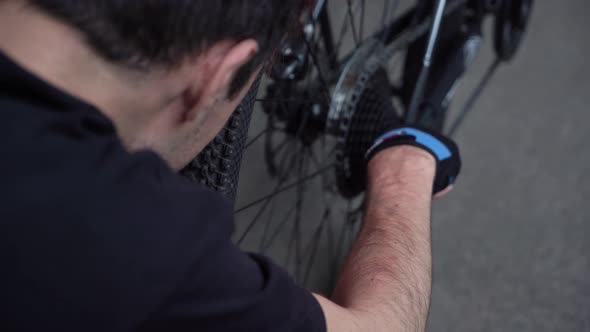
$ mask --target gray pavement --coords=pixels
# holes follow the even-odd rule
[[[436,204],[434,216],[434,281],[433,304],[430,322],[430,331],[590,331],[590,203],[590,88],[590,4],[587,0],[536,1],[536,9],[531,28],[519,57],[510,65],[501,70],[456,138],[461,145],[465,163],[465,168],[457,190],[447,198]],[[491,60],[481,58],[481,64]]]
[[[433,226],[434,256],[434,286],[429,331],[590,331],[590,195],[590,0],[547,1],[537,0],[531,27],[524,46],[516,60],[508,66],[502,67],[456,137],[461,146],[464,160],[464,170],[455,192],[435,204]],[[264,167],[260,160],[261,148],[254,148],[257,157],[246,157],[241,196],[255,197],[263,181]],[[463,85],[459,102],[474,85],[492,59],[488,32],[487,47]],[[260,128],[265,118],[256,116],[253,128]],[[372,6],[379,7],[382,1],[366,1]]]

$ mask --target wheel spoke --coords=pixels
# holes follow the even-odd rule
[[[308,247],[305,251],[304,257],[309,257],[308,262],[304,270],[303,282],[306,283],[308,282],[311,270],[315,260],[320,241],[326,225],[327,221],[330,217],[332,211],[328,208],[325,209],[324,215],[319,225],[316,230]],[[311,250],[311,253],[308,253],[308,250]]]
[[[330,94],[330,89],[328,83],[320,65],[316,52],[312,51],[312,47],[309,43],[309,41],[305,40],[306,47],[308,51],[309,56],[311,57],[312,61],[313,64],[316,69],[321,88],[325,98],[329,101],[331,99]]]
[[[359,39],[362,42],[364,39],[365,19],[366,11],[366,0],[360,0],[361,4],[360,22]]]
[[[294,237],[291,237],[289,242],[287,251],[286,256],[283,262],[284,262],[284,267],[286,267],[288,271],[289,269],[289,264],[292,256],[295,239]],[[297,276],[295,273],[294,277],[297,282]],[[295,226],[295,224],[293,224],[293,229]]]
[[[262,203],[262,205],[259,209],[255,216],[249,223],[242,235],[237,242],[239,246],[240,245],[258,222],[268,206],[277,194],[278,190],[280,190],[282,185],[285,183],[289,176],[282,177],[284,178],[279,178],[278,183],[275,188],[274,192],[265,199],[260,201],[259,204]],[[236,215],[239,212],[235,212]]]
[[[347,12],[349,23],[351,27],[353,39],[356,47],[360,46],[360,38],[358,34],[355,22],[352,5],[352,0],[347,0]]]
[[[249,147],[255,143],[260,139],[266,135],[272,129],[266,128],[257,134],[248,142],[246,144],[244,147],[244,150],[248,149]]]
[[[301,216],[304,199],[305,182],[297,184],[296,195],[296,200],[295,207],[296,205],[294,225],[295,249],[295,276],[300,276],[301,256]],[[309,164],[306,159],[304,153],[300,159],[298,173],[299,177],[303,176],[307,172],[309,171]]]
[[[485,88],[489,83],[501,63],[500,59],[496,59],[488,68],[485,74],[482,79],[478,84],[461,111],[459,115],[451,127],[448,134],[452,138],[456,133],[468,115],[474,108],[473,108]]]
[[[343,20],[343,23],[342,23],[337,41],[335,45],[334,52],[337,56],[340,52],[340,50],[344,41],[344,38],[348,30],[348,15],[346,15]],[[332,56],[335,54],[329,54]]]
[[[337,281],[337,275],[339,271],[337,270],[338,266],[337,247],[336,249],[337,244],[337,240],[335,236],[335,229],[334,220],[330,218],[327,223],[327,229],[328,227],[327,235],[327,239],[329,252],[329,256],[331,261],[329,265],[331,278],[330,283],[333,285],[335,285]]]
[[[396,13],[399,6],[400,2],[399,0],[393,0],[385,0],[384,7],[384,11],[382,14],[381,30],[382,34],[382,40],[385,44],[387,38],[390,34],[391,30],[393,27],[392,21]]]
[[[266,210],[269,204],[272,200],[270,199],[264,202],[264,203],[258,211],[256,215],[248,225],[248,226],[240,238],[237,242],[238,245],[241,245],[242,243],[253,228],[262,215]]]
[[[240,208],[235,211],[235,214],[242,212],[262,203],[269,199],[281,194],[289,190],[295,188],[299,184],[310,180],[317,177],[326,172],[334,168],[334,164],[330,164],[317,171],[307,175],[303,177],[295,182],[285,186],[286,187],[279,188],[272,193],[262,197],[252,202],[247,204]]]
[[[348,201],[347,206],[345,213],[345,221],[341,228],[339,232],[338,239],[336,246],[336,251],[332,253],[332,268],[331,275],[335,277],[338,271],[341,261],[341,254],[345,247],[346,230],[347,230],[346,224],[348,213],[351,207],[351,201]]]
[[[387,25],[389,20],[388,19],[390,15],[389,12],[391,4],[391,0],[384,0],[384,11],[382,12],[381,25],[383,31],[385,29]]]
[[[292,206],[285,216],[278,225],[271,236],[270,239],[265,241],[265,237],[263,237],[262,245],[263,243],[264,245],[260,252],[264,252],[270,248],[280,233],[281,231],[295,211],[296,206]]]
[[[288,143],[292,143],[293,141],[288,137],[287,136],[284,140],[275,147],[274,148],[272,151],[272,154],[276,154],[280,152]]]
[[[274,219],[276,207],[276,200],[273,200],[270,211],[268,215],[267,220],[264,227],[262,238],[259,245],[258,250],[259,252],[263,252],[265,242],[267,237],[270,230],[270,228]]]
[[[265,103],[272,103],[276,104],[283,103],[299,103],[308,104],[311,102],[307,99],[295,98],[276,98],[270,99],[260,98],[255,100],[258,102]]]

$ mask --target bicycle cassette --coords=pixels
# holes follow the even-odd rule
[[[389,128],[397,127],[402,123],[393,106],[391,87],[386,71],[380,68],[369,80],[365,89],[361,95],[351,116],[346,132],[341,132],[343,144],[339,145],[337,153],[336,176],[339,191],[342,196],[349,198],[356,196],[366,190],[366,165],[365,154],[380,134]]]

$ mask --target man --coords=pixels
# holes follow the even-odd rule
[[[443,190],[458,173],[458,155],[452,141],[414,129],[392,129],[368,153],[368,201],[364,227],[342,273],[332,300],[310,293],[294,284],[287,274],[265,258],[240,252],[230,241],[233,208],[223,198],[178,176],[175,172],[183,167],[215,136],[245,94],[267,56],[277,46],[289,22],[294,22],[300,9],[299,0],[249,0],[115,0],[93,1],[65,0],[1,0],[0,5],[0,109],[4,118],[1,125],[0,249],[3,255],[0,281],[1,331],[326,331],[424,331],[430,301],[431,267],[429,214],[432,194]]]

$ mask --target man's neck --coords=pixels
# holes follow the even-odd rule
[[[82,100],[95,106],[115,123],[121,136],[130,136],[150,119],[145,118],[151,113],[147,105],[158,105],[169,96],[158,96],[147,92],[153,90],[147,86],[151,80],[145,79],[133,80],[130,72],[126,73],[125,69],[109,63],[98,56],[84,42],[82,36],[70,27],[38,11],[21,1],[0,1],[0,49],[20,65],[54,86]],[[142,110],[132,115],[129,110]]]
[[[24,3],[16,1],[7,1],[0,4],[0,49],[22,66],[53,85],[91,103],[100,101],[104,83],[108,82],[112,84],[114,80],[110,72],[105,70],[104,66],[90,50],[84,46],[79,35],[66,26],[34,10]],[[80,89],[81,86],[87,86],[94,89]],[[85,91],[93,91],[92,95]]]

